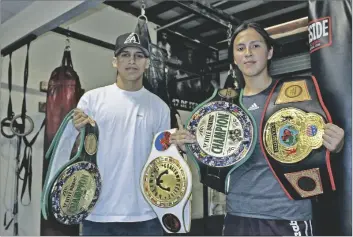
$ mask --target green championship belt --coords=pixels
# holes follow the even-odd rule
[[[164,229],[168,233],[186,233],[190,231],[191,221],[192,173],[186,161],[180,154],[176,146],[169,141],[170,135],[176,131],[176,129],[166,130],[155,135],[151,152],[143,169],[141,174],[140,185],[144,197],[153,209],[161,223]]]
[[[335,186],[330,163],[330,153],[323,145],[323,137],[325,122],[331,122],[331,117],[323,102],[318,84],[315,78],[310,76],[297,77],[278,80],[273,87],[265,105],[261,125],[261,146],[264,154],[275,176],[285,192],[290,199],[300,199],[311,198],[329,191],[335,190]]]
[[[192,114],[185,126],[188,131],[196,137],[197,142],[193,144],[187,144],[187,153],[196,163],[199,171],[201,184],[202,183],[211,188],[223,193],[227,193],[229,186],[229,175],[250,157],[256,144],[257,136],[256,124],[252,116],[245,108],[242,103],[243,90],[228,88],[230,89],[216,89],[211,97],[196,107],[192,112]]]
[[[102,183],[100,174],[98,169],[96,157],[98,148],[99,131],[96,123],[94,126],[88,123],[80,131],[80,141],[77,153],[58,170],[53,173],[52,166],[55,161],[54,157],[57,152],[59,143],[64,130],[68,123],[73,118],[73,110],[67,114],[59,128],[47,152],[45,157],[50,160],[49,169],[47,173],[42,195],[41,202],[42,215],[46,220],[51,214],[59,222],[67,225],[78,224],[82,222],[90,213],[95,205],[99,197]]]

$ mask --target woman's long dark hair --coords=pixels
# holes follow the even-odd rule
[[[267,46],[268,50],[275,46],[275,41],[270,36],[267,32],[259,23],[253,22],[249,22],[247,23],[243,23],[236,28],[232,35],[231,39],[231,43],[228,49],[228,58],[232,65],[234,70],[235,70],[236,76],[238,80],[240,89],[245,87],[245,81],[243,76],[237,65],[234,64],[234,58],[233,51],[234,41],[237,35],[241,32],[250,28],[252,28],[258,32],[264,39]],[[267,62],[268,67],[267,67],[269,70],[271,63],[271,59]]]

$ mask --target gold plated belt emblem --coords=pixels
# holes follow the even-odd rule
[[[317,149],[322,146],[323,142],[322,136],[324,131],[324,125],[325,123],[323,119],[319,114],[313,113],[308,113],[296,108],[289,107],[280,110],[273,114],[268,120],[264,128],[264,133],[263,140],[265,148],[272,158],[282,163],[296,163],[306,158],[313,149]]]
[[[61,208],[64,214],[69,215],[76,215],[81,212],[88,210],[92,201],[94,197],[96,188],[96,184],[93,176],[88,171],[84,170],[80,170],[72,174],[68,179],[63,185],[61,190],[60,203]]]
[[[186,192],[187,184],[187,177],[185,172],[178,160],[172,157],[164,156],[160,156],[152,161],[147,167],[144,176],[144,183],[143,183],[146,196],[151,202],[154,205],[158,207],[166,208],[172,207],[178,204],[184,197]]]

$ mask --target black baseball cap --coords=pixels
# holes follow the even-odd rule
[[[115,47],[115,56],[119,54],[122,50],[123,49],[127,47],[136,47],[140,48],[146,57],[149,57],[149,44],[148,40],[144,37],[137,34],[137,33],[132,32],[130,33],[126,33],[117,37]]]

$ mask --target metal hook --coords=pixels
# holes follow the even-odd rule
[[[228,28],[227,32],[228,42],[228,47],[231,43],[230,40],[231,42],[232,30],[232,25],[229,21],[228,23]]]
[[[145,10],[146,4],[145,6],[144,0],[141,0],[141,15],[144,16],[145,16]]]
[[[70,51],[71,49],[70,44],[70,40],[68,39],[66,39],[66,42],[65,51]]]
[[[147,24],[148,20],[147,17],[145,15],[141,15],[137,18],[139,19],[144,18]]]
[[[141,14],[142,15],[138,16],[138,20],[142,18],[144,18],[147,24],[148,20],[145,14],[145,10],[146,4],[145,6],[144,0],[141,0]]]

